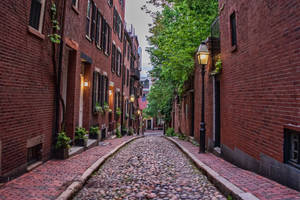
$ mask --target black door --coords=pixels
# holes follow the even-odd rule
[[[220,82],[221,81],[217,80],[215,82],[215,147],[220,147],[220,139],[221,141],[220,134],[220,119],[221,121],[220,114]]]
[[[192,119],[191,122],[191,129],[190,136],[194,137],[194,111],[195,113],[194,109],[195,111],[194,106],[194,92],[191,92],[191,116],[192,114],[191,119]]]
[[[151,120],[148,120],[147,123],[147,128],[150,129],[151,129]]]

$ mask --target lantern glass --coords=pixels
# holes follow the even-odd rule
[[[199,47],[198,50],[197,55],[199,64],[202,65],[207,65],[208,61],[209,53],[208,49],[205,43],[203,42],[202,42]]]
[[[130,100],[130,102],[134,102],[135,100],[135,99],[134,95],[131,95]]]

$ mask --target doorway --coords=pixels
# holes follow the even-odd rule
[[[84,63],[81,63],[81,67],[80,80],[80,94],[79,111],[79,121],[78,126],[81,127],[83,126],[83,116],[84,100],[84,73],[85,67]]]
[[[220,109],[220,81],[215,78],[214,81],[214,108],[215,112],[214,126],[214,140],[215,138],[214,146],[216,147],[220,147],[221,141],[220,124],[221,124]]]

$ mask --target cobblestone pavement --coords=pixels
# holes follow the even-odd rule
[[[190,162],[186,156],[172,143],[161,137],[157,136],[149,136],[137,140],[125,147],[119,152],[107,161],[100,169],[87,183],[74,199],[85,199],[169,199],[173,200],[178,199],[226,199]]]

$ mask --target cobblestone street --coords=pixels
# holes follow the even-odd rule
[[[81,191],[76,195],[75,199],[164,199],[226,199],[196,168],[189,160],[175,145],[163,138],[158,136],[148,136],[137,140],[129,144],[122,149],[115,155],[108,160],[93,177],[89,180]]]

